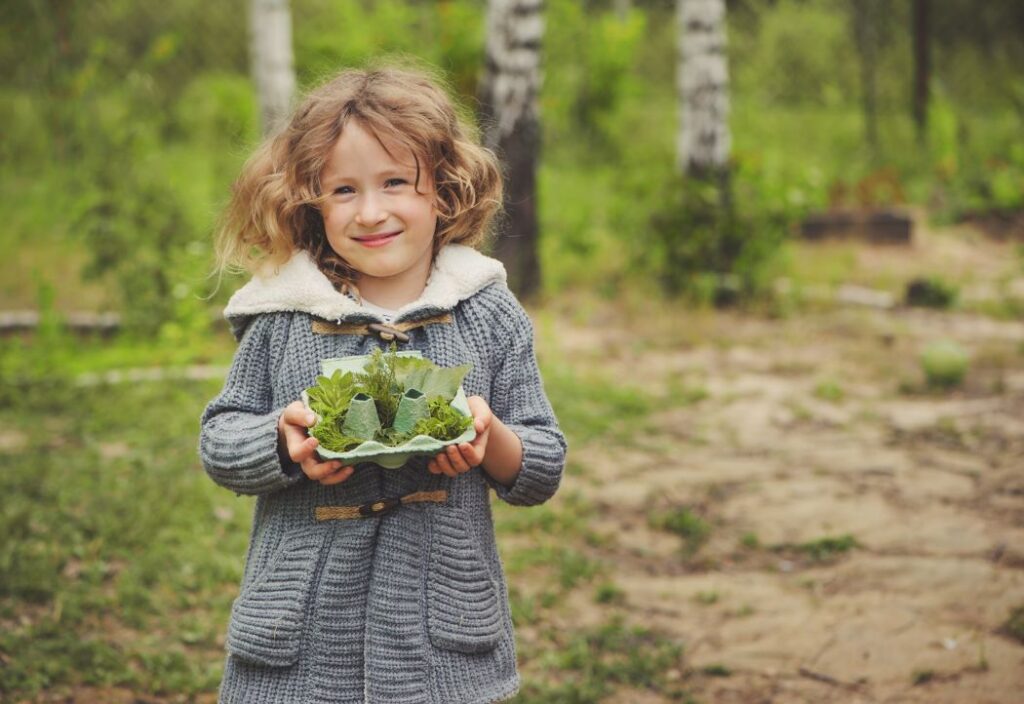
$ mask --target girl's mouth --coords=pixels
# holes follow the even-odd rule
[[[386,245],[398,237],[402,231],[396,231],[369,235],[353,238],[360,244],[367,247],[381,247]]]

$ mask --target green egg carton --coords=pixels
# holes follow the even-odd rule
[[[424,435],[418,435],[399,445],[391,446],[369,439],[353,449],[343,452],[337,452],[320,447],[317,451],[322,459],[340,459],[346,465],[373,463],[388,469],[395,469],[403,466],[411,458],[417,456],[434,456],[450,445],[471,441],[477,436],[472,423],[467,430],[453,440],[443,441]],[[372,400],[368,397],[361,399],[354,397],[345,424],[346,432],[356,438],[365,437],[371,438],[380,426]],[[426,413],[426,398],[417,391],[409,389],[399,404],[394,426],[399,429],[412,428]],[[321,360],[321,373],[329,378],[335,371],[348,372],[361,372],[371,358],[370,354]],[[471,416],[465,392],[461,384],[450,405],[464,415]],[[396,354],[400,357],[422,358],[420,351],[403,351]],[[303,390],[301,397],[306,408],[311,410],[307,392]],[[318,424],[322,418],[315,411]]]

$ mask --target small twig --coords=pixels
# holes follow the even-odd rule
[[[798,671],[801,676],[835,686],[847,689],[858,689],[863,683],[863,681],[853,682],[845,682],[826,674],[814,671],[807,667],[801,666]]]

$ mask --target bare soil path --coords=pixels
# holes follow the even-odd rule
[[[565,483],[595,505],[589,526],[603,536],[598,552],[625,596],[617,608],[627,621],[663,632],[685,645],[687,690],[698,702],[841,702],[1024,703],[1024,644],[1003,629],[1013,609],[1024,606],[1024,321],[965,312],[829,307],[783,318],[618,303],[614,306],[568,306],[542,323],[542,355],[571,361],[578,373],[631,384],[658,398],[675,391],[631,442],[615,443],[599,437],[571,449],[577,473]],[[929,391],[924,384],[918,356],[928,341],[954,339],[970,353],[971,367],[964,385],[953,391]],[[686,530],[667,531],[656,517],[686,510],[711,528],[686,551]],[[1006,243],[970,248],[973,271],[995,276]],[[580,595],[565,604],[565,621],[581,625],[599,618],[593,599]],[[886,260],[897,271],[921,251],[872,249],[861,256],[873,267]],[[651,692],[620,690],[615,702],[669,701]],[[945,244],[936,254],[964,249],[960,243]],[[970,284],[978,291],[990,280],[981,276]]]

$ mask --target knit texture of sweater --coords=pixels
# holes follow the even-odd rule
[[[202,414],[199,451],[204,468],[215,482],[237,493],[257,496],[241,592],[233,605],[226,641],[228,653],[219,701],[243,704],[302,704],[364,702],[391,704],[467,704],[499,701],[513,695],[519,686],[506,585],[495,542],[489,488],[510,504],[534,506],[550,498],[559,485],[567,446],[544,392],[534,353],[531,321],[505,284],[501,264],[470,249],[451,244],[439,253],[423,296],[398,311],[394,323],[429,319],[450,311],[451,320],[412,328],[400,349],[416,350],[440,366],[473,365],[463,384],[467,395],[480,395],[523,442],[523,465],[511,488],[496,484],[479,466],[453,479],[426,471],[427,458],[415,458],[397,470],[359,464],[349,480],[329,487],[308,479],[278,446],[277,423],[283,409],[316,381],[322,359],[366,354],[389,345],[372,335],[328,334],[313,323],[378,322],[378,316],[337,292],[303,252],[279,269],[256,277],[233,297],[225,312],[240,343],[223,389]],[[414,492],[448,490],[447,502],[406,504],[385,515],[317,523],[314,509],[323,506],[357,506]]]

